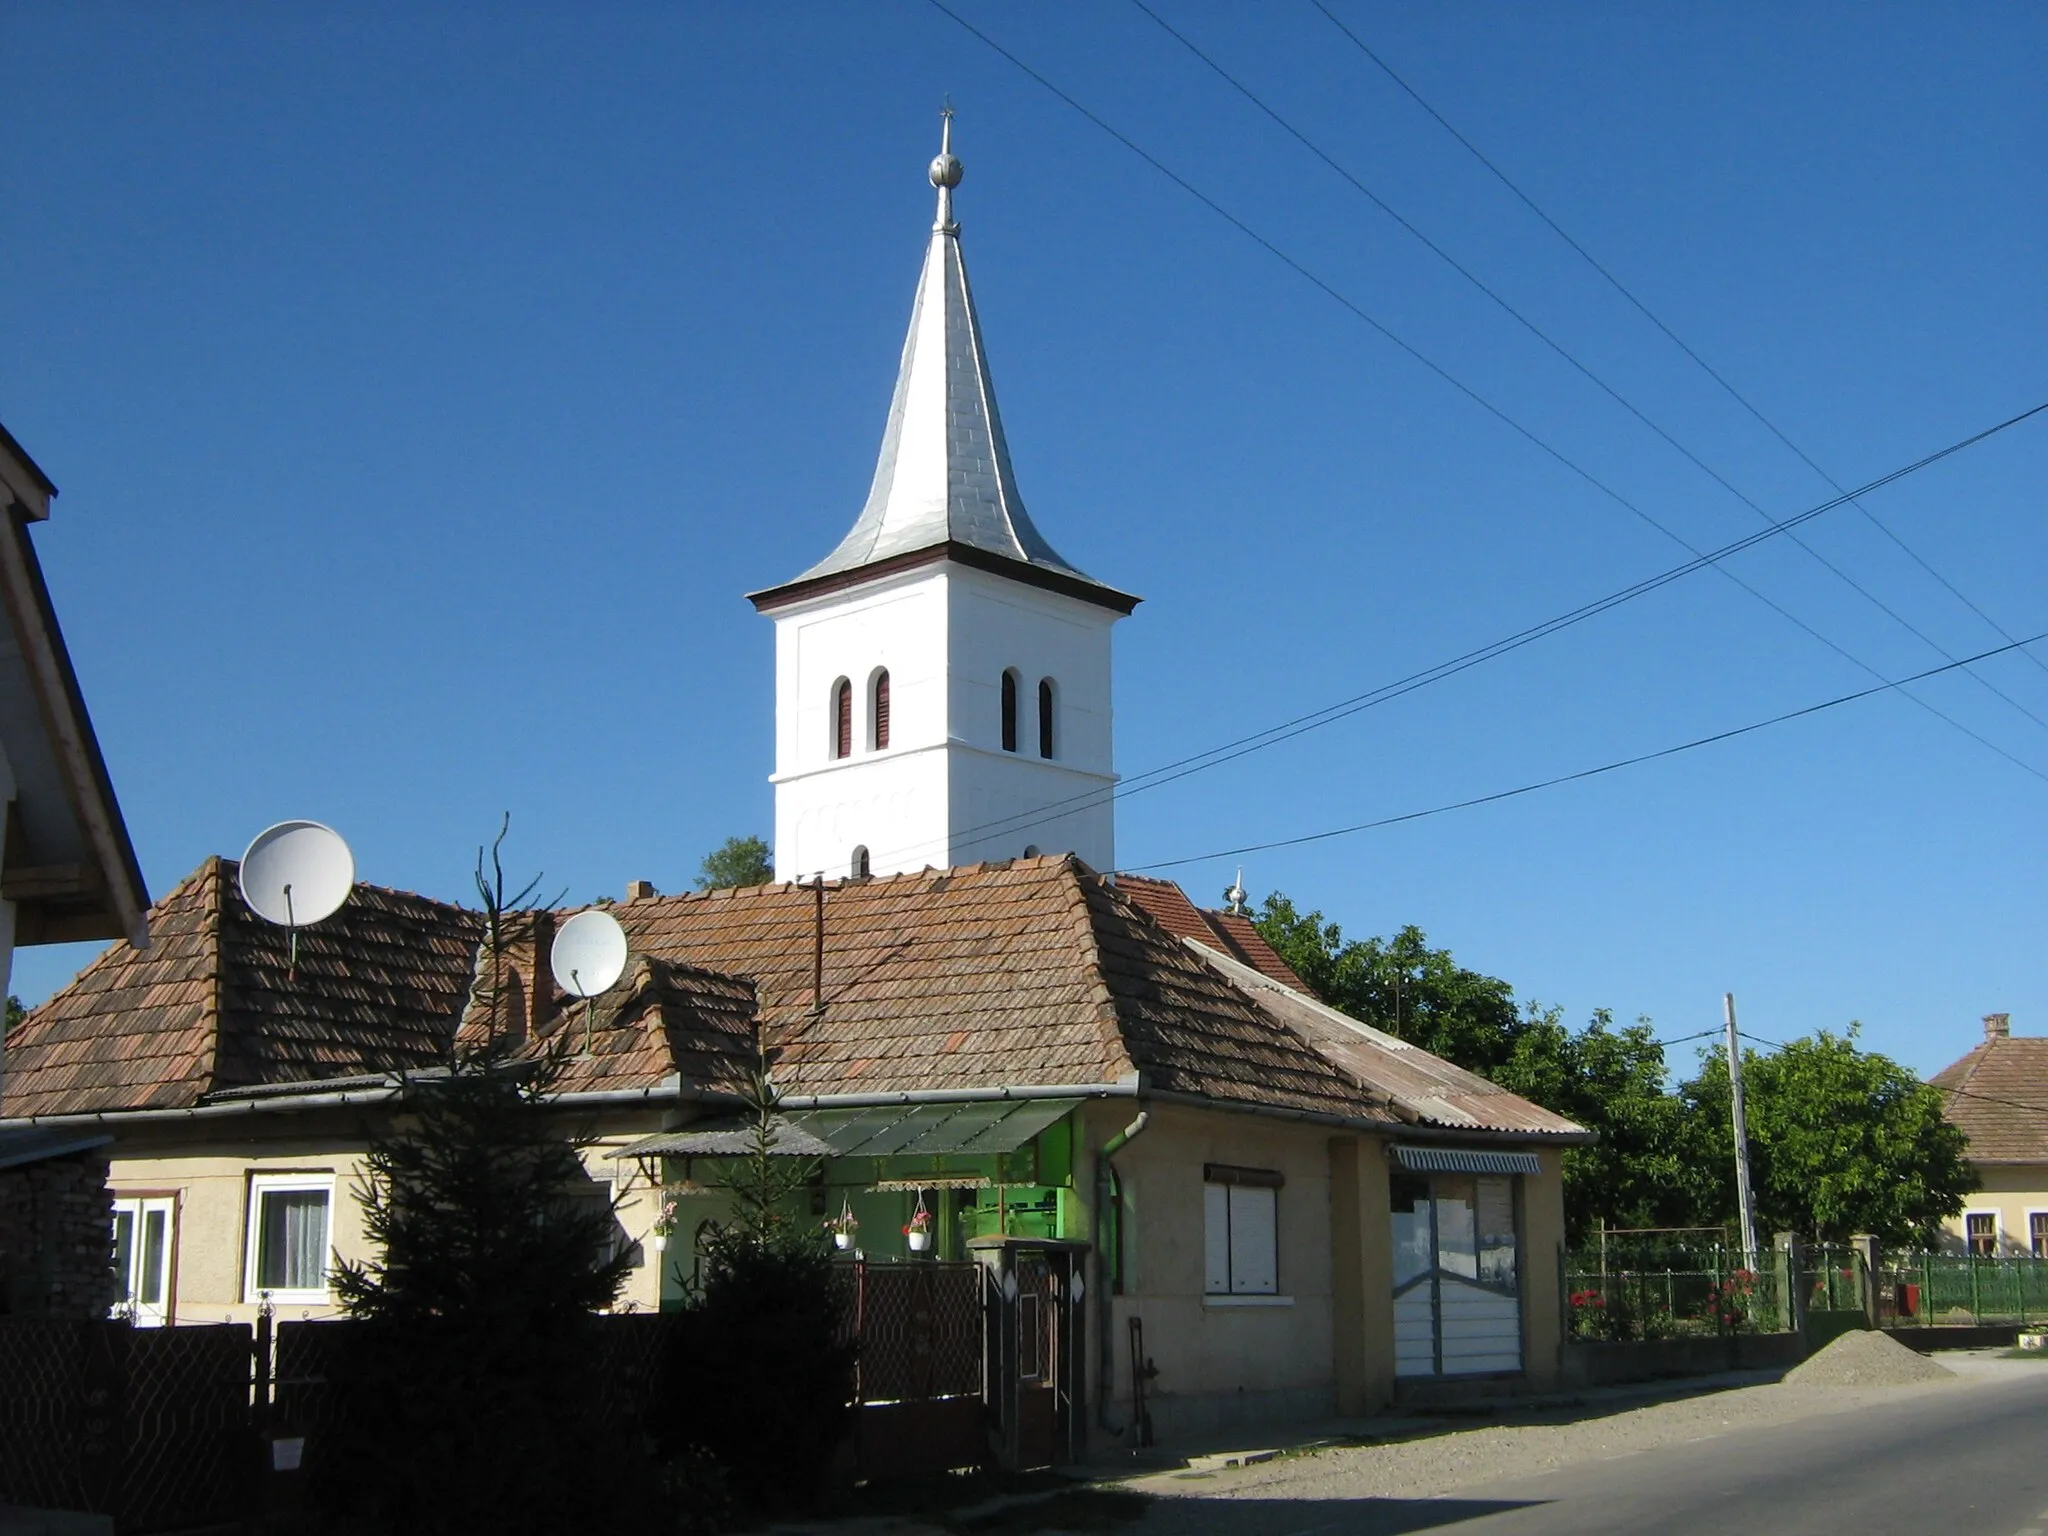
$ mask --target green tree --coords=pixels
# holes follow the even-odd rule
[[[1282,892],[1267,896],[1256,922],[1261,932],[1323,1002],[1489,1079],[1597,1133],[1594,1145],[1567,1151],[1564,1163],[1567,1236],[1574,1243],[1599,1225],[1654,1226],[1688,1224],[1692,1193],[1685,1171],[1680,1108],[1665,1089],[1665,1061],[1646,1018],[1619,1030],[1604,1009],[1577,1033],[1564,1026],[1556,1009],[1518,1008],[1510,984],[1459,965],[1448,950],[1431,948],[1421,929],[1405,926],[1391,939],[1350,940],[1318,910],[1302,914]]]
[[[760,1511],[798,1510],[816,1502],[826,1485],[832,1461],[848,1427],[856,1346],[841,1332],[846,1301],[826,1234],[810,1213],[809,1190],[821,1171],[817,1160],[777,1150],[785,1129],[772,1072],[773,1055],[757,1041],[755,1061],[743,1094],[749,1147],[716,1181],[730,1199],[730,1216],[704,1239],[701,1280],[689,1303],[695,1325],[686,1336],[689,1358],[666,1373],[672,1388],[662,1418],[663,1451],[673,1464],[686,1464],[692,1452],[705,1450],[731,1473],[735,1491]]]
[[[1254,923],[1322,1002],[1466,1068],[1490,1076],[1514,1059],[1518,1041],[1531,1027],[1518,1010],[1510,984],[1459,966],[1447,949],[1431,949],[1423,932],[1411,924],[1390,939],[1345,940],[1340,927],[1317,911],[1302,914],[1282,892],[1268,895]]]
[[[17,995],[8,994],[5,1001],[4,1035],[11,1036],[18,1025],[26,1018],[27,1010]]]
[[[1608,1010],[1597,1010],[1586,1027],[1574,1033],[1561,1024],[1558,1011],[1532,1007],[1510,1063],[1490,1076],[1508,1088],[1598,1133],[1595,1144],[1567,1149],[1563,1157],[1567,1238],[1577,1245],[1602,1225],[1641,1228],[1691,1226],[1695,1212],[1685,1149],[1683,1108],[1666,1087],[1666,1060],[1647,1017],[1617,1029]]]
[[[1941,1094],[1893,1059],[1857,1047],[1858,1024],[1839,1035],[1826,1031],[1792,1041],[1774,1053],[1744,1052],[1745,1111],[1754,1191],[1762,1237],[1780,1229],[1831,1242],[1867,1231],[1892,1244],[1932,1246],[1944,1218],[1955,1215],[1977,1182],[1963,1134],[1943,1117]],[[1724,1054],[1704,1052],[1699,1073],[1678,1090],[1686,1121],[1689,1179],[1697,1209],[1709,1222],[1737,1220],[1728,1072]]]
[[[592,1314],[614,1303],[630,1267],[631,1254],[612,1242],[615,1219],[605,1187],[593,1183],[549,1099],[572,1031],[535,1051],[508,1031],[461,1055],[447,1072],[419,1075],[406,1085],[401,1118],[371,1140],[355,1193],[372,1258],[337,1264],[333,1284],[343,1310],[359,1324],[333,1374],[347,1411],[324,1441],[316,1481],[326,1497],[401,1532],[567,1529],[642,1518],[627,1497],[652,1479],[619,1474],[630,1454],[599,1420]],[[477,884],[485,909],[483,964],[479,966],[474,1007],[495,1019],[505,988],[508,919],[535,887],[508,898],[498,856],[502,827],[487,870],[480,849]]]
[[[698,890],[708,890],[749,887],[770,883],[774,878],[769,845],[759,836],[733,836],[704,857],[695,884]]]

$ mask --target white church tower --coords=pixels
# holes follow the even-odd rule
[[[1111,629],[1139,600],[1092,579],[1062,560],[1030,521],[1017,490],[966,275],[951,200],[963,169],[950,150],[950,110],[940,152],[928,169],[938,205],[871,489],[855,525],[827,557],[793,580],[750,597],[776,624],[775,873],[783,880],[858,876],[1070,850],[1100,872],[1114,869]]]

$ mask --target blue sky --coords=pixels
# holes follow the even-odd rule
[[[930,6],[36,6],[0,4],[11,91],[0,165],[10,236],[0,246],[1,416],[63,490],[37,542],[153,893],[288,815],[343,829],[365,879],[460,898],[477,843],[512,813],[511,859],[582,901],[643,877],[677,890],[726,834],[769,828],[770,630],[740,595],[794,575],[839,538],[865,493],[927,226],[937,103],[950,92],[967,176],[957,206],[1024,499],[1068,559],[1147,600],[1118,631],[1118,764],[1133,774],[1417,670],[1677,563],[1684,551],[1498,422]],[[2040,147],[2048,138],[2048,16],[2036,8],[1371,6],[1330,0],[1371,46],[1841,483],[1854,486],[2048,398]],[[1968,1049],[1986,1010],[2047,1033],[2048,670],[2012,654],[1982,665],[1917,692],[2034,773],[1895,694],[1587,784],[1242,861],[1254,893],[1280,888],[1365,935],[1410,923],[1530,999],[1654,1018],[1668,1037],[1714,1025],[1724,989],[1766,1039],[1863,1020],[1867,1042],[1927,1071]],[[1119,858],[1132,868],[1427,807],[1662,747],[1864,687],[1868,675],[1711,570],[1492,664],[1274,749],[1131,799],[1119,811]],[[1762,526],[1749,510],[1523,330],[1132,6],[962,5],[971,21],[1517,421],[1693,544],[1713,547]],[[1304,0],[1251,8],[1157,0],[1160,13],[1636,406],[1776,517],[1830,492],[1569,251]],[[2048,629],[2047,417],[1870,497],[1870,511],[2015,636]],[[1888,677],[1939,664],[1931,648],[1782,538],[1730,561],[1744,581]],[[2002,642],[1851,508],[1804,529],[1812,546],[1956,656]],[[44,997],[89,957],[74,947],[18,955],[16,990]],[[1173,870],[1200,900],[1230,883],[1230,859]]]

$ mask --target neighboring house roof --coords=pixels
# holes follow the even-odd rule
[[[15,943],[26,945],[119,937],[146,945],[147,892],[29,533],[29,524],[46,518],[55,488],[15,440],[0,427],[0,600],[7,622],[0,629],[0,735],[16,785],[0,870],[0,896],[16,902]]]
[[[1968,1156],[1972,1162],[1990,1164],[2048,1164],[2048,1037],[1991,1037],[1929,1080],[1945,1094],[1944,1113],[1951,1123],[1964,1131],[1969,1141]]]
[[[1222,910],[1198,908],[1175,882],[1121,872],[1116,878],[1117,888],[1175,937],[1194,940],[1229,955],[1281,984],[1304,993],[1313,993],[1259,931],[1250,917]]]
[[[212,1095],[244,1100],[258,1083],[287,1090],[445,1064],[452,1045],[506,1031],[526,1044],[549,1037],[567,1053],[559,1092],[681,1090],[714,1095],[739,1087],[752,1056],[756,1021],[775,1052],[777,1082],[794,1107],[980,1093],[1140,1093],[1371,1125],[1571,1137],[1577,1128],[1399,1042],[1341,1021],[1297,990],[1228,954],[1178,940],[1123,889],[1069,854],[811,887],[787,884],[631,901],[610,908],[626,930],[633,960],[624,984],[596,1000],[588,1022],[547,973],[553,914],[517,914],[507,922],[494,971],[474,912],[364,885],[334,918],[300,932],[298,976],[286,978],[285,932],[260,923],[240,902],[230,861],[212,859],[159,907],[162,942],[148,958],[110,951],[19,1030],[3,1108],[9,1117],[197,1105]]]
[[[255,918],[240,898],[235,861],[212,857],[161,901],[151,915],[156,941],[147,953],[111,947],[56,996],[30,1013],[7,1042],[4,1109],[8,1117],[189,1106],[220,1090],[420,1068],[446,1062],[449,1036],[467,993],[480,921],[473,912],[417,895],[360,884],[336,916],[298,930],[295,970],[287,931]]]

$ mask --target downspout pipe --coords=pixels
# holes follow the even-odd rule
[[[1141,1110],[1129,1124],[1108,1139],[1097,1151],[1095,1162],[1094,1245],[1097,1258],[1097,1310],[1098,1346],[1097,1397],[1099,1426],[1108,1432],[1115,1429],[1110,1420],[1114,1365],[1114,1336],[1111,1275],[1112,1265],[1108,1243],[1109,1219],[1115,1175],[1111,1159],[1147,1129],[1150,1111]]]

